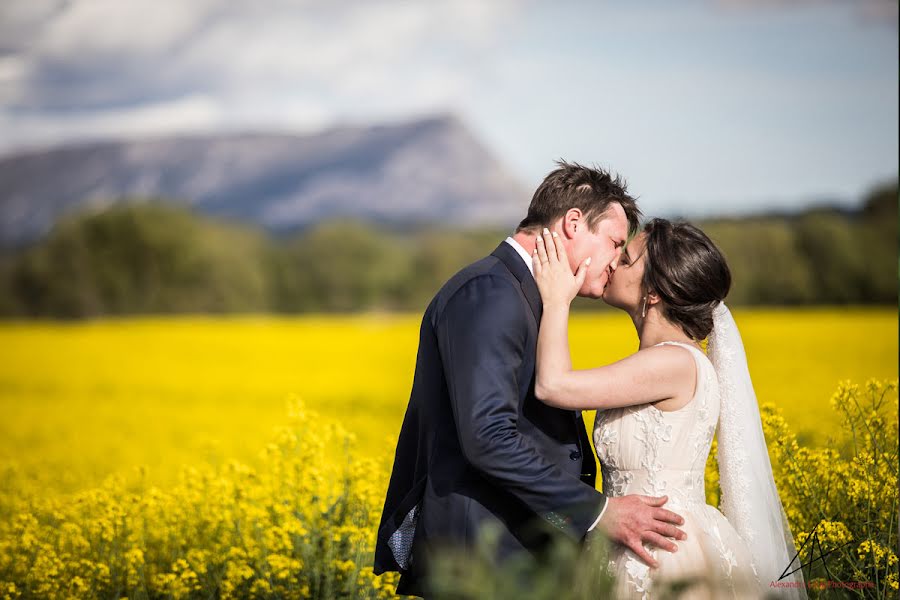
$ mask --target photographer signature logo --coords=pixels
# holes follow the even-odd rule
[[[818,535],[817,530],[823,521],[820,521],[812,530],[791,561],[786,567],[779,578],[779,581],[805,567],[810,567],[817,562],[821,561],[824,568],[829,577],[832,577],[827,565],[826,557],[841,548],[852,543],[852,541],[848,542],[829,551],[825,552],[822,546]],[[806,556],[810,559],[807,563],[800,562],[800,566],[792,570],[789,570],[809,545],[810,549]],[[817,551],[818,555],[813,554]]]
[[[850,541],[828,551],[824,550],[817,531],[823,521],[820,521],[809,533],[804,542],[782,573],[777,582],[770,582],[770,587],[781,587],[778,583],[793,573],[806,567],[811,567],[820,561],[828,577],[828,581],[823,583],[825,587],[855,587],[848,584],[859,584],[859,588],[872,586],[871,582],[837,582],[828,568],[826,557],[854,542]],[[805,563],[800,561],[799,567],[791,569],[808,547],[806,554],[809,561]],[[807,582],[808,586],[812,587],[811,583]]]

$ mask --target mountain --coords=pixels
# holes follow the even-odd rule
[[[198,212],[258,224],[273,232],[289,231],[331,217],[346,217],[402,226],[435,223],[463,226],[493,225],[513,228],[524,215],[531,196],[454,116],[441,116],[398,124],[339,128],[312,135],[251,133],[94,142],[10,155],[0,158],[0,245],[19,245],[42,237],[63,213],[100,208],[114,202],[156,198],[188,203]]]

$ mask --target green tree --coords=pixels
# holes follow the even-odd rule
[[[701,227],[719,247],[725,255],[732,273],[733,282],[729,300],[731,304],[801,304],[815,300],[807,257],[798,246],[794,231],[786,221],[779,219],[754,218],[748,219],[702,223]]]
[[[411,258],[398,241],[363,224],[349,221],[335,221],[320,225],[303,236],[286,241],[275,261],[274,274],[279,310],[290,312],[307,310],[316,311],[328,310],[349,311],[371,308],[396,308],[403,305],[404,282],[409,276]]]
[[[197,217],[184,207],[158,202],[130,202],[116,205],[101,212],[74,215],[59,221],[43,242],[25,252],[13,269],[11,280],[12,293],[26,308],[27,314],[35,316],[81,317],[133,313],[167,313],[193,311],[218,312],[268,309],[267,287],[260,260],[267,239],[258,232]]]
[[[865,280],[867,276],[864,253],[859,246],[860,240],[857,224],[846,218],[831,211],[822,210],[805,214],[798,219],[795,226],[798,246],[808,260],[812,286],[815,293],[815,301],[842,304],[860,302],[866,300]]]
[[[898,272],[898,224],[898,183],[894,181],[877,187],[868,195],[863,206],[859,228],[858,250],[864,257],[863,263],[864,271],[863,284],[866,300],[883,303],[896,303],[898,298],[898,281],[894,275]]]

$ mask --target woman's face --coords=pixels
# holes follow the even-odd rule
[[[602,298],[608,305],[630,312],[639,307],[643,299],[643,293],[641,287],[646,261],[646,232],[641,232],[628,243],[619,260],[618,266],[613,273],[604,291]]]

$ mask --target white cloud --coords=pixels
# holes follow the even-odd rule
[[[321,125],[337,118],[353,117],[372,108],[383,113],[419,112],[449,105],[466,90],[465,68],[492,42],[494,31],[514,13],[515,3],[442,0],[424,3],[381,0],[376,2],[275,2],[204,0],[79,0],[64,4],[15,0],[4,14],[0,35],[28,29],[30,36],[10,36],[6,56],[0,55],[0,117],[24,139],[28,133],[95,134],[133,114],[138,125],[127,130],[143,129],[153,124],[165,131],[182,125],[188,113],[199,123],[216,124],[229,112],[239,121]]]
[[[12,117],[0,113],[0,130],[4,131],[5,141],[12,146],[28,146],[45,143],[54,143],[73,138],[107,138],[121,136],[140,136],[164,133],[203,131],[222,124],[227,116],[222,107],[209,97],[199,96],[188,96],[171,101],[125,108],[82,113],[77,120],[61,115],[18,116]]]

